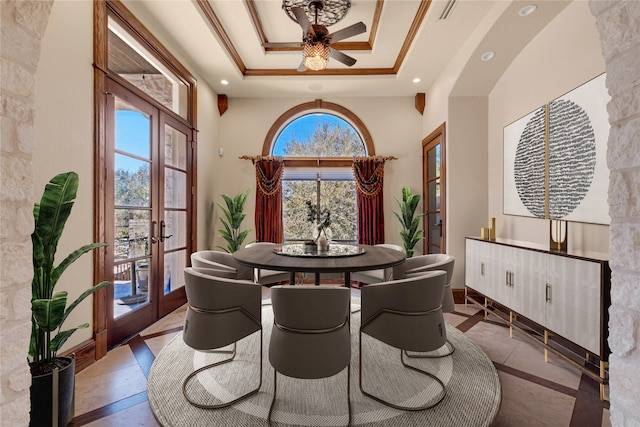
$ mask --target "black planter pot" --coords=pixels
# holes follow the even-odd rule
[[[32,375],[32,384],[30,390],[31,407],[30,416],[30,427],[43,427],[47,426],[58,427],[67,427],[73,416],[73,411],[75,384],[75,357],[57,357],[67,365],[57,370],[57,374],[54,372],[41,375]],[[57,385],[55,379],[56,375],[57,377]]]

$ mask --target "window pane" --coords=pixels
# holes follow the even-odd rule
[[[186,160],[187,146],[187,136],[183,133],[168,125],[165,125],[165,139],[164,143],[165,147],[165,164],[173,166],[181,169],[186,170],[187,166]]]
[[[365,146],[358,132],[347,122],[341,118],[328,113],[313,113],[298,118],[289,123],[279,134],[272,149],[272,154],[278,156],[339,157],[366,156]]]
[[[435,178],[440,176],[440,146],[439,144],[434,148],[427,152],[427,156],[428,162],[427,161],[428,170],[428,174],[427,179]]]
[[[186,232],[187,228],[186,224],[187,218],[186,211],[165,211],[165,225],[164,236],[170,236],[164,239],[164,249],[166,251],[182,247],[186,247],[187,241],[187,236]]]
[[[149,254],[150,211],[146,210],[120,209],[115,209],[115,230],[114,235],[115,241],[113,246],[114,254],[114,259],[117,261],[142,257]]]
[[[428,182],[428,198],[429,203],[428,208],[429,211],[440,210],[440,179]]]
[[[317,199],[317,194],[316,190],[317,186],[316,181],[283,181],[282,185],[283,189],[283,212],[284,234],[285,241],[292,240],[305,240],[313,238],[313,229],[316,222],[312,222],[308,221],[308,210],[306,201],[311,201],[315,206]]]
[[[116,206],[129,206],[150,207],[150,186],[149,163],[120,154],[115,154],[115,161],[116,166],[115,177],[115,194],[114,202]]]
[[[321,181],[321,205],[323,212],[326,208],[331,214],[331,240],[337,240],[356,241],[357,237],[356,202],[356,189],[354,181]]]
[[[186,194],[187,196],[186,182],[187,174],[169,168],[165,168],[165,207],[170,208],[177,208],[186,209]]]
[[[183,272],[186,267],[187,254],[186,250],[176,251],[177,252],[166,253],[164,257],[164,284],[163,293],[165,295],[179,288],[184,286],[184,276]]]
[[[440,245],[440,235],[441,231],[440,222],[440,213],[435,213],[433,214],[428,214],[429,239],[429,243],[436,245]]]
[[[146,159],[150,159],[150,117],[138,111],[133,107],[118,98],[115,116],[115,146],[116,150]]]
[[[152,55],[145,47],[129,34],[113,19],[109,16],[108,25],[108,68],[119,75],[130,83],[150,96],[158,102],[181,116],[187,119],[187,87],[179,78]]]

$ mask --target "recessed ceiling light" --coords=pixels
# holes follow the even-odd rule
[[[484,61],[488,61],[494,58],[495,54],[495,52],[493,51],[487,51],[481,55],[481,60]]]
[[[219,82],[223,85],[227,85],[230,83],[226,80],[224,79]]]
[[[308,86],[309,90],[314,91],[319,91],[322,89],[322,85],[318,83],[313,83]]]
[[[414,83],[418,83],[422,80],[421,79],[417,77],[413,79],[412,82]]]
[[[518,13],[519,13],[519,15],[523,17],[531,14],[536,11],[537,7],[535,4],[530,4],[521,8]]]

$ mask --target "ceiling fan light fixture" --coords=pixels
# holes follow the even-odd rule
[[[303,49],[303,63],[306,68],[310,70],[317,71],[325,69],[327,65],[330,53],[329,47],[324,42],[305,42]]]

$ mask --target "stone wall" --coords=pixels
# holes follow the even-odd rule
[[[0,333],[0,406],[0,424],[10,426],[28,425],[29,416],[29,390],[31,379],[26,361],[30,335],[31,263],[31,248],[30,237],[33,227],[32,211],[33,195],[32,157],[35,148],[34,139],[34,98],[35,74],[40,54],[40,46],[54,0],[16,1],[2,1],[0,6],[1,20],[0,65],[1,69],[0,92],[1,161],[0,174]]]
[[[608,165],[611,173],[608,200],[611,219],[610,238],[610,248],[612,275],[612,304],[610,308],[609,341],[612,352],[610,360],[610,391],[612,424],[616,426],[636,426],[640,425],[640,322],[640,1],[592,1],[590,5],[598,26],[603,54],[606,62],[607,86],[612,99],[608,106],[611,128],[608,144]]]

